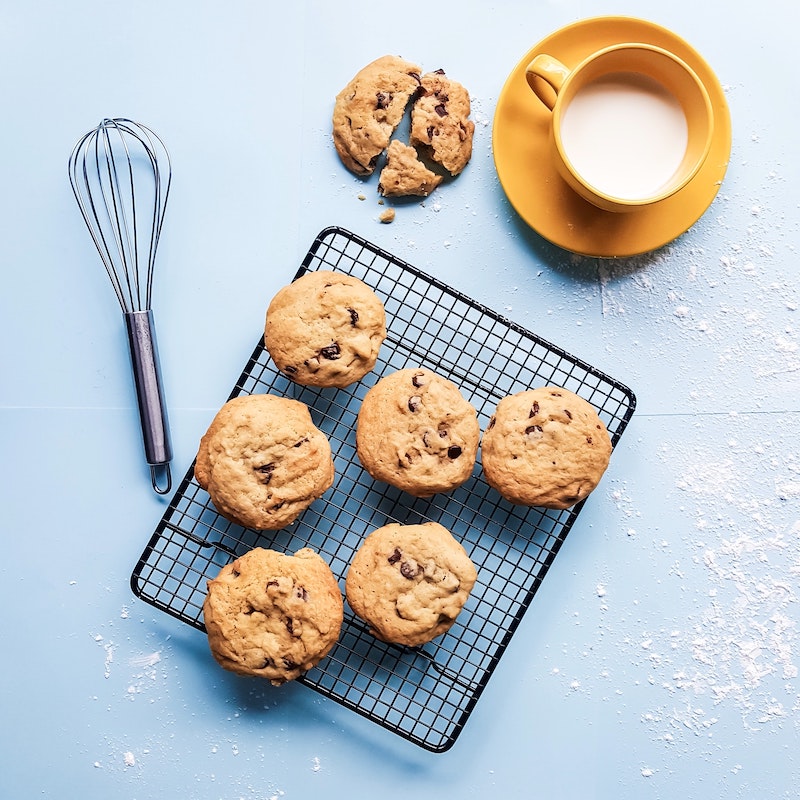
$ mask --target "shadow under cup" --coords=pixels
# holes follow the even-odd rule
[[[552,154],[560,174],[575,192],[596,206],[612,212],[633,211],[671,196],[690,182],[704,162],[710,150],[714,128],[713,110],[709,95],[701,80],[685,62],[667,51],[651,45],[631,43],[611,46],[591,55],[572,70],[548,55],[537,56],[528,66],[526,74],[529,85],[542,102],[552,110],[551,139]]]

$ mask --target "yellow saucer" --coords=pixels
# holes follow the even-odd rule
[[[495,165],[500,182],[511,204],[528,225],[547,240],[569,251],[594,257],[626,257],[657,249],[687,231],[712,203],[720,187],[728,165],[732,139],[730,115],[723,89],[711,68],[693,48],[674,33],[653,23],[629,17],[600,17],[580,21],[562,28],[543,39],[524,56],[508,78],[499,97],[494,119],[492,139]],[[532,92],[525,79],[525,67],[537,53],[548,53],[571,67],[593,52],[609,45],[622,42],[644,42],[668,49],[688,63],[703,81],[710,96],[715,114],[715,132],[709,156],[692,182],[674,195],[650,207],[627,213],[615,213],[602,210],[583,200],[560,177],[549,155],[548,139],[551,114]]]

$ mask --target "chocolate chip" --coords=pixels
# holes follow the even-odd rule
[[[534,401],[531,410],[529,414],[529,418],[534,416],[538,414],[540,410],[540,407],[538,401]]]
[[[359,319],[359,315],[357,311],[353,308],[347,308],[350,316],[352,326],[356,326]]]
[[[380,91],[376,93],[376,109],[384,109],[388,108],[392,100],[392,96],[391,93],[385,93]]]
[[[290,634],[290,635],[294,635],[294,626],[292,618],[291,619],[290,617],[285,620],[285,624],[287,629]]]
[[[573,418],[572,414],[568,409],[564,409],[564,412],[566,416],[567,416],[569,420],[572,420]]]
[[[279,585],[278,581],[276,580],[271,580],[267,582],[266,587],[267,591],[268,591],[270,587],[278,587]]]
[[[304,437],[304,438],[300,440],[296,443],[292,447],[298,448],[304,443],[308,442],[309,438],[308,437]]]
[[[445,73],[444,69],[440,68],[436,70],[435,70],[433,74],[441,75],[445,75]]]
[[[421,397],[418,395],[414,395],[409,398],[408,403],[408,407],[411,412],[417,411],[420,406],[421,402]]]
[[[433,137],[435,132],[435,127],[431,125],[432,126],[428,126],[427,131],[427,136],[430,141]]]
[[[419,571],[417,566],[415,563],[407,561],[403,561],[400,566],[400,572],[403,577],[410,580],[417,576]]]
[[[457,445],[451,445],[448,449],[448,457],[451,459],[455,459],[459,457],[462,453],[462,448]]]
[[[302,586],[296,586],[294,592],[296,597],[304,601],[308,601],[308,593],[306,589]]]
[[[440,117],[448,116],[448,112],[443,104],[438,104],[433,108]]]
[[[419,73],[413,72],[409,72],[408,75],[414,79],[415,79],[417,83],[421,85],[421,77]]]
[[[287,365],[289,366],[284,367],[284,372],[289,373],[287,374],[293,375],[297,373],[297,368],[291,365]]]
[[[263,482],[265,485],[269,483],[272,477],[272,474],[276,467],[276,465],[274,462],[254,468],[254,471],[258,473],[263,476]]]
[[[330,345],[320,349],[319,354],[323,357],[329,360],[334,360],[338,359],[341,355],[341,351],[338,343],[334,342]]]
[[[423,445],[427,448],[428,446],[429,448],[429,432],[425,431],[422,436]]]
[[[285,668],[291,670],[296,669],[298,665],[292,659],[284,657],[282,660]]]
[[[495,425],[496,421],[496,419],[493,415],[490,419],[489,424],[488,422],[487,430],[491,430]]]
[[[412,377],[412,383],[416,388],[423,386],[425,383],[424,376],[425,378],[425,373],[421,372],[416,372]]]
[[[390,564],[393,564],[400,560],[401,556],[401,552],[400,552],[399,548],[395,548],[392,554],[387,559]]]
[[[535,432],[541,433],[544,431],[540,425],[532,425],[525,429],[525,434],[529,435]]]
[[[593,444],[593,441],[591,436],[587,436],[586,439],[588,444],[591,445]]]

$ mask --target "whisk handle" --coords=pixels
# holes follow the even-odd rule
[[[152,310],[124,312],[141,425],[146,461],[150,465],[153,488],[162,495],[168,492],[171,484],[169,469],[172,453],[167,414],[162,385],[160,368]],[[167,488],[158,486],[157,469],[166,470]]]

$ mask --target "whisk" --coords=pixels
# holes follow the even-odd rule
[[[163,392],[151,302],[154,265],[172,177],[170,157],[161,139],[146,126],[125,118],[106,119],[76,142],[69,161],[69,177],[79,208],[110,279],[123,313],[129,344],[146,460],[149,466],[153,488],[158,494],[167,494],[171,488],[170,462],[172,457],[167,415]]]

